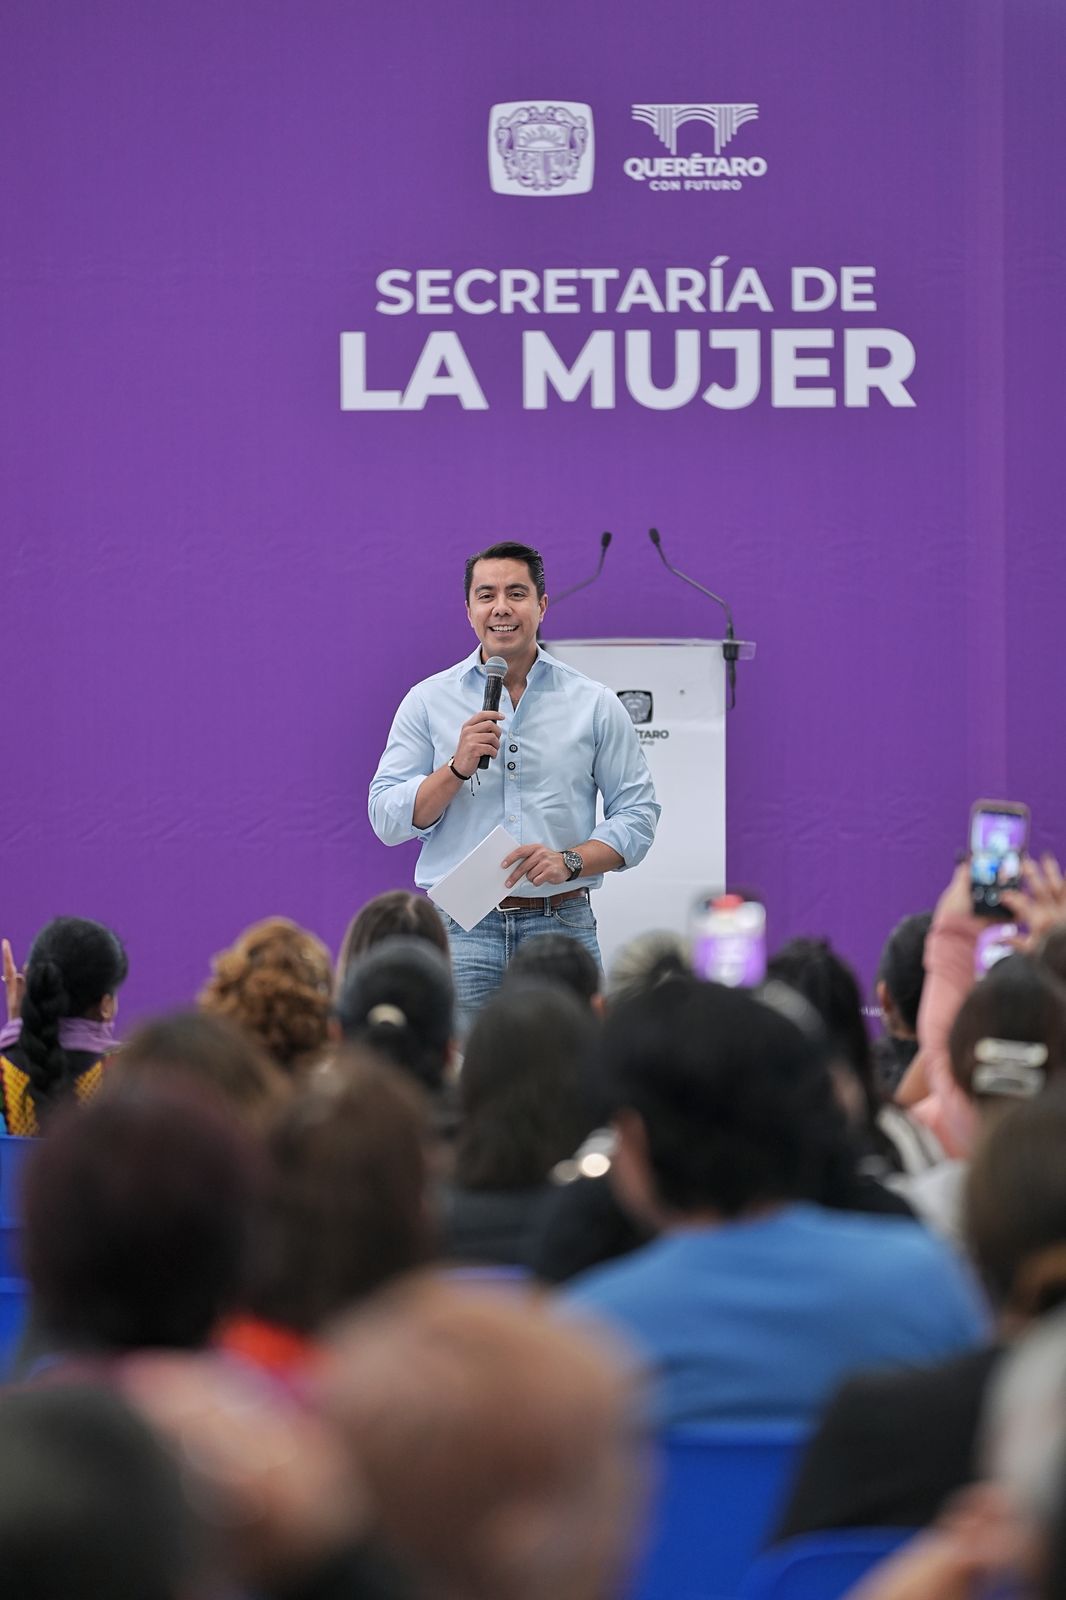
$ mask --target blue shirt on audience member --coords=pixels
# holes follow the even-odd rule
[[[650,1370],[654,1416],[660,1426],[710,1422],[813,1421],[841,1380],[858,1369],[929,1362],[980,1344],[987,1333],[987,1317],[969,1276],[950,1251],[914,1222],[899,1218],[831,1212],[805,1202],[715,1226],[692,1226],[670,1233],[617,1262],[590,1271],[573,1281],[562,1302],[578,1313],[591,1313],[623,1334]]]

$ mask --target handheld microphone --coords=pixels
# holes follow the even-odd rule
[[[551,597],[551,602],[553,606],[596,581],[599,577],[603,569],[607,549],[611,543],[613,536],[611,532],[605,530],[600,537],[600,555],[597,567],[592,576],[564,590],[560,593]]]
[[[507,669],[507,662],[501,656],[493,656],[485,664],[486,678],[482,710],[495,711],[499,710],[503,682]],[[486,769],[490,761],[489,755],[485,754],[479,758],[478,769]]]
[[[661,537],[658,530],[653,527],[648,530],[650,539],[667,570],[681,581],[711,599],[722,608],[726,619],[726,638],[723,644],[723,657],[726,662],[730,695],[730,710],[736,706],[736,663],[739,653],[739,647],[735,640],[734,625],[731,609],[727,601],[713,591],[684,574],[670,564],[662,547]]]

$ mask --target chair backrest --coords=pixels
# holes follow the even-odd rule
[[[735,1595],[743,1577],[755,1559],[782,1504],[796,1460],[809,1435],[809,1427],[799,1424],[725,1424],[679,1429],[668,1433],[661,1442],[660,1481],[647,1550],[630,1591],[631,1600],[712,1600]]]
[[[839,1600],[874,1566],[914,1535],[917,1530],[896,1528],[865,1528],[829,1531],[798,1536],[761,1555],[752,1566],[741,1585],[738,1600]]]
[[[34,1146],[35,1141],[31,1138],[7,1134],[0,1134],[0,1222],[16,1225],[20,1217],[20,1190],[22,1165]]]

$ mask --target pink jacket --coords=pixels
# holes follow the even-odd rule
[[[924,959],[926,975],[918,1019],[919,1052],[916,1061],[924,1070],[929,1093],[913,1110],[913,1115],[932,1130],[950,1157],[963,1158],[970,1154],[976,1130],[976,1112],[971,1100],[961,1091],[952,1075],[948,1051],[948,1037],[957,1012],[975,982],[974,965],[976,941],[986,923],[973,916],[937,913],[927,936]]]

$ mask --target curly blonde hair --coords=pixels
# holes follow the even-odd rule
[[[327,1043],[333,978],[330,954],[324,944],[314,935],[288,919],[274,916],[248,927],[231,947],[212,958],[212,976],[198,996],[198,1004],[206,1013],[231,1018],[255,1038],[282,1068],[291,1073],[314,1064]]]

